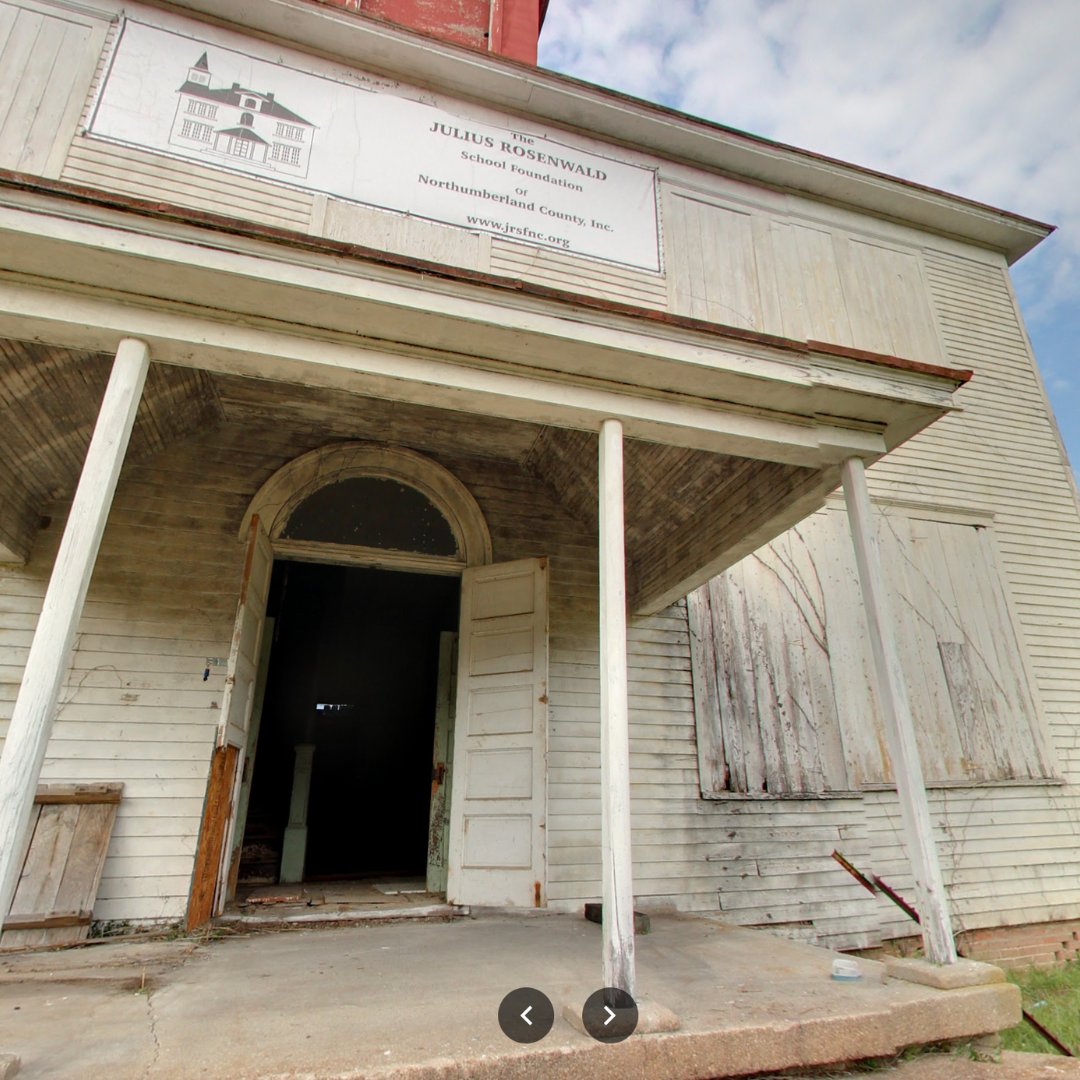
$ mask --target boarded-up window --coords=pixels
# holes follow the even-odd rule
[[[846,515],[833,509],[821,511],[688,597],[702,794],[820,794],[890,783],[891,776]],[[1042,729],[1009,610],[988,527],[941,521],[892,510],[879,515],[879,538],[900,652],[927,781],[943,783],[1038,778],[1052,775]]]

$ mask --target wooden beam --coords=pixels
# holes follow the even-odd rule
[[[4,920],[4,927],[6,931],[41,929],[51,929],[64,927],[89,926],[92,921],[92,913],[88,911],[75,911],[73,912],[41,913],[10,915]]]
[[[955,963],[957,958],[945,889],[933,833],[923,774],[890,611],[863,461],[852,457],[841,465],[841,474],[870,639],[878,691],[901,814],[903,837],[912,866],[926,958],[937,964]]]
[[[94,784],[45,784],[38,787],[33,802],[38,805],[68,805],[81,804],[85,805],[120,804],[124,783],[98,783]]]
[[[603,957],[604,986],[619,988],[634,997],[635,977],[629,763],[623,455],[623,427],[617,419],[607,419],[601,424],[599,444],[599,567],[602,833]]]
[[[445,409],[450,401],[458,411],[592,431],[607,417],[619,417],[631,438],[815,467],[855,454],[877,457],[887,449],[881,432],[824,418],[767,411],[765,403],[767,380],[759,379],[761,398],[752,408],[734,407],[720,397],[721,386],[701,387],[693,395],[649,386],[625,387],[607,371],[599,378],[583,373],[570,381],[563,374],[540,371],[536,365],[476,360],[463,353],[445,353],[393,343],[393,351],[379,341],[357,341],[356,333],[318,328],[301,337],[292,325],[278,326],[265,319],[209,318],[203,313],[149,310],[125,300],[53,291],[22,282],[0,281],[0,331],[11,337],[93,350],[119,333],[136,334],[150,343],[156,361],[213,372],[334,389]],[[644,363],[642,353],[655,355],[659,339],[634,337],[633,344],[617,339],[588,344],[606,358],[621,357],[621,365]],[[689,366],[666,362],[661,379],[671,382]],[[698,382],[705,377],[700,363],[693,369]],[[748,370],[745,358],[739,358],[739,372]],[[822,399],[821,409],[841,407]],[[897,411],[909,407],[890,400]],[[553,348],[549,334],[544,349]]]
[[[69,665],[75,635],[149,367],[149,350],[145,343],[127,337],[120,342],[34,634],[0,761],[0,929],[10,908],[22,867],[33,803],[61,685]]]

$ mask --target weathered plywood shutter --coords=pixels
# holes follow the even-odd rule
[[[834,792],[892,783],[856,569],[843,511],[827,510],[814,515],[688,597],[701,789],[705,797],[734,793],[803,794]],[[926,780],[937,783],[1041,778],[1052,774],[1048,740],[1013,619],[990,528],[960,520],[937,520],[931,512],[890,508],[877,515],[878,542]]]
[[[547,683],[547,561],[530,559],[465,570],[463,581],[450,846],[447,894],[451,903],[494,906],[540,906],[544,897],[545,762]]]
[[[273,562],[273,552],[269,537],[256,515],[251,521],[251,530],[244,565],[240,597],[234,627],[218,729],[217,745],[243,748],[246,744],[247,730],[252,710],[262,637]]]
[[[754,794],[805,794],[847,790],[850,786],[835,699],[827,636],[826,594],[805,537],[797,528],[705,585],[688,598],[702,791],[706,797],[727,791]]]

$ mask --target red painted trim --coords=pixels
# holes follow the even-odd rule
[[[489,47],[492,53],[535,66],[537,59],[538,40],[540,29],[540,0],[491,0],[491,29]]]
[[[578,294],[512,278],[468,270],[311,235],[303,232],[263,225],[162,202],[155,202],[0,168],[0,186],[112,210],[117,210],[156,220],[164,220],[323,254],[340,256],[433,277],[539,298],[577,309],[600,311],[643,322],[697,332],[728,342],[738,342],[804,355],[819,353],[850,359],[875,366],[893,368],[943,379],[960,386],[972,378],[973,371],[933,364],[817,341],[806,342],[615,301]]]

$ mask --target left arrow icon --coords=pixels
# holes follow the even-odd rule
[[[519,987],[506,995],[499,1006],[498,1019],[500,1028],[509,1039],[519,1043],[532,1043],[543,1039],[551,1030],[555,1019],[554,1008],[549,998],[534,987]]]

